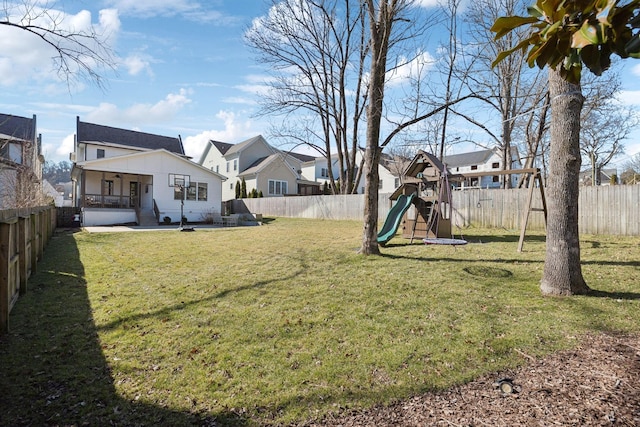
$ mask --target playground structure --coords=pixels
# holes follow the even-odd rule
[[[420,238],[452,238],[451,227],[452,223],[451,216],[451,186],[449,180],[458,178],[450,176],[444,164],[436,157],[424,151],[419,151],[405,170],[402,184],[389,198],[394,201],[403,195],[415,195],[412,208],[404,210],[402,236],[409,239]]]
[[[522,251],[525,234],[530,212],[535,211],[544,212],[545,224],[547,216],[546,203],[539,169],[534,168],[524,169],[499,170],[458,174],[451,174],[445,165],[436,156],[420,150],[405,170],[402,183],[390,197],[391,202],[396,200],[396,204],[391,209],[383,227],[378,236],[378,242],[384,246],[394,236],[402,223],[402,237],[412,240],[416,238],[422,239],[425,243],[451,242],[461,239],[453,239],[452,228],[452,220],[457,223],[455,219],[456,211],[452,208],[451,198],[453,184],[483,176],[490,176],[520,174],[528,174],[529,191],[527,204],[522,223],[518,251]],[[533,190],[539,188],[543,208],[532,208]]]

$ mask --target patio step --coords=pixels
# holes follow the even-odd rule
[[[138,225],[141,226],[153,226],[158,225],[158,222],[153,211],[151,210],[142,210],[139,212],[138,219]]]

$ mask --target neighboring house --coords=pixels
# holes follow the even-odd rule
[[[52,185],[45,179],[44,179],[42,184],[43,192],[47,198],[52,199],[56,207],[63,207],[64,200],[63,198],[64,194],[60,192]]]
[[[409,161],[400,157],[389,155],[382,153],[379,168],[379,184],[378,188],[380,193],[390,193],[394,192],[396,188],[400,186],[404,169]],[[313,177],[314,181],[321,183],[324,187],[325,182],[329,183],[329,169],[325,157],[319,157],[304,163],[302,167],[302,172],[304,176]],[[331,168],[334,179],[338,180],[340,176],[340,164],[337,155],[333,155],[331,163]],[[365,189],[365,176],[364,171],[360,179],[356,186],[356,193],[363,194]],[[355,159],[356,165],[356,174],[358,169],[362,162],[364,150],[360,149],[356,153]]]
[[[305,178],[302,172],[302,166],[303,162],[313,157],[297,153],[287,153],[273,147],[261,136],[254,137],[237,144],[232,144],[216,141],[209,141],[199,161],[203,167],[227,177],[227,182],[223,185],[222,194],[222,200],[230,200],[235,198],[237,186],[244,178],[247,192],[251,192],[254,189],[265,197],[317,193],[320,184]]]
[[[42,189],[42,171],[45,160],[41,152],[41,136],[37,134],[36,125],[36,115],[31,118],[26,118],[12,115],[0,114],[0,209],[7,209],[36,206],[44,203],[44,197]]]
[[[489,172],[494,171],[500,171],[504,170],[502,162],[502,154],[499,149],[493,148],[446,156],[443,162],[451,174],[461,174],[469,176],[461,183],[461,187],[500,188],[506,175],[490,175]],[[510,169],[520,169],[521,165],[517,148],[513,147],[511,151],[511,162]],[[511,188],[517,185],[519,174],[511,174]],[[472,176],[477,173],[479,176]]]
[[[595,185],[606,186],[612,184],[612,180],[615,178],[617,185],[618,181],[617,169],[600,169],[597,178]],[[593,172],[591,168],[580,173],[579,178],[579,185],[584,186],[589,186],[593,185]]]
[[[74,151],[71,155],[74,206],[82,208],[82,225],[106,225],[132,223],[143,225],[157,224],[165,221],[180,222],[182,213],[189,222],[202,221],[209,213],[221,211],[221,188],[225,177],[191,161],[185,154],[181,139],[116,128],[83,122],[78,117]]]
[[[54,186],[56,191],[62,196],[62,207],[73,207],[73,181],[68,181],[70,182],[59,183]]]

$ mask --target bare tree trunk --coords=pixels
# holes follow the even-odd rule
[[[376,10],[373,0],[367,0],[366,4],[369,19],[371,59],[369,90],[369,103],[367,111],[367,118],[365,164],[366,173],[365,188],[365,202],[362,244],[359,253],[366,255],[375,255],[380,253],[377,241],[378,193],[379,173],[378,168],[381,150],[380,145],[380,126],[382,117],[385,83],[385,77],[389,39],[392,28],[393,19],[396,12],[397,0],[387,0],[379,2],[379,9]]]
[[[552,112],[549,175],[547,181],[547,196],[548,216],[546,252],[543,274],[540,287],[543,295],[563,295],[585,294],[590,290],[581,274],[578,222],[578,182],[581,163],[580,142],[580,114],[584,99],[580,86],[565,81],[557,70],[549,69],[549,84]]]

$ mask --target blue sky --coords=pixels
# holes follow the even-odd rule
[[[235,143],[259,134],[269,135],[269,118],[254,118],[264,73],[242,41],[242,35],[253,19],[267,12],[268,3],[260,0],[29,0],[34,3],[46,3],[50,8],[64,12],[67,19],[78,27],[91,24],[111,35],[110,40],[116,55],[117,72],[104,71],[106,86],[103,90],[88,82],[81,82],[70,87],[52,71],[51,52],[41,41],[23,31],[0,27],[0,112],[28,117],[37,115],[38,131],[43,135],[43,151],[48,161],[68,160],[73,147],[76,115],[83,121],[169,136],[181,136],[187,153],[197,160],[207,140],[212,139]],[[623,69],[623,102],[640,107],[640,61],[630,60]],[[634,132],[634,140],[626,143],[628,156],[640,152],[640,132]]]
[[[260,71],[242,42],[242,34],[253,18],[267,10],[262,0],[195,1],[191,0],[136,0],[72,1],[47,2],[53,9],[62,10],[79,25],[90,23],[99,28],[108,30],[117,59],[117,72],[105,71],[106,86],[103,90],[88,82],[83,82],[70,88],[57,78],[50,61],[51,51],[32,35],[13,29],[0,28],[0,112],[28,117],[37,116],[38,130],[43,136],[43,151],[48,160],[68,160],[72,147],[77,115],[83,121],[170,136],[181,136],[188,154],[198,157],[207,138],[235,143],[263,132],[269,125],[250,118],[255,109]]]

